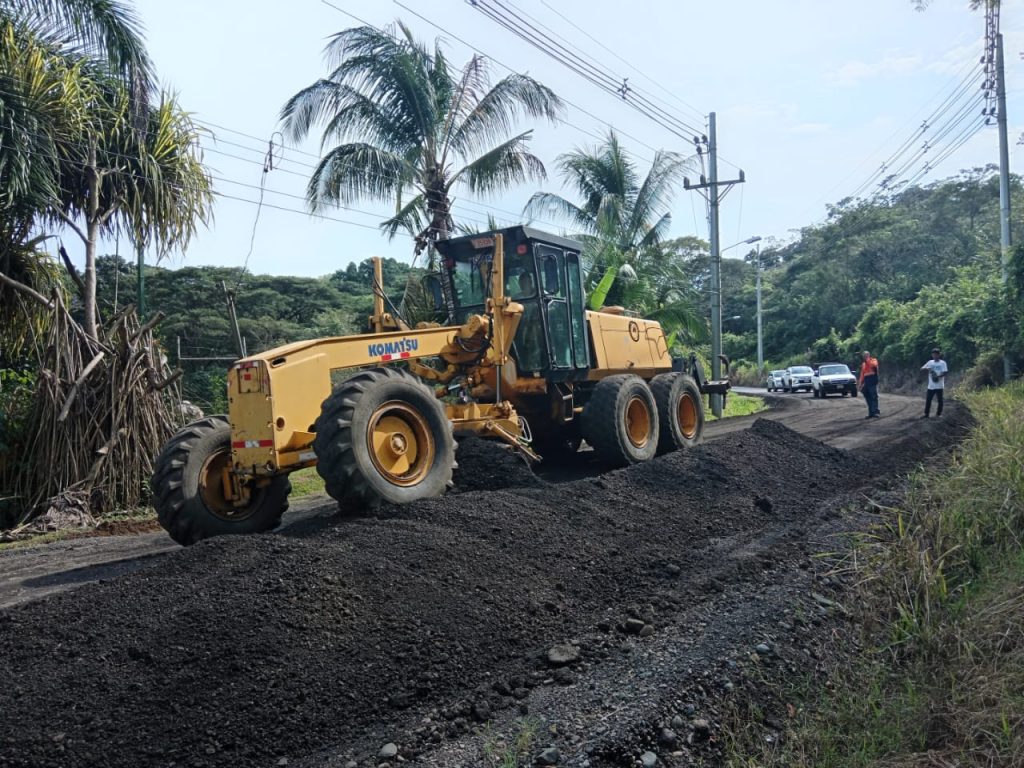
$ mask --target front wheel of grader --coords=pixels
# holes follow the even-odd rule
[[[317,455],[317,471],[324,480],[327,493],[344,507],[351,505],[373,507],[385,502],[400,504],[443,494],[451,483],[455,450],[452,428],[441,403],[428,386],[402,369],[384,367],[364,371],[345,381],[324,402],[315,429],[314,449]]]
[[[247,500],[242,505],[232,500],[226,482],[231,463],[231,429],[226,415],[214,415],[194,422],[181,429],[165,446],[155,462],[151,485],[154,502],[160,524],[177,543],[187,546],[207,537],[226,534],[249,534],[271,530],[277,526],[287,508],[291,485],[287,476],[272,477],[263,486],[251,486]]]

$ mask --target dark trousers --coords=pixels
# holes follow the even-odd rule
[[[863,395],[867,404],[870,416],[879,415],[878,387],[877,382],[865,382],[862,389]]]
[[[943,409],[943,405],[944,389],[928,389],[927,392],[925,410],[925,416],[929,416],[933,397],[937,403],[936,415],[941,416]]]

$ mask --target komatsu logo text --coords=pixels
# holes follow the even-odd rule
[[[368,344],[368,355],[374,357],[397,356],[407,356],[418,349],[418,339],[410,338],[404,338],[396,341]]]

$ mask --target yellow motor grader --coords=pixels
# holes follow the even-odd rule
[[[446,324],[432,322],[410,327],[394,312],[386,312],[379,260],[375,261],[374,309],[368,334],[296,342],[236,361],[228,373],[229,416],[210,416],[186,426],[169,441],[155,461],[152,489],[159,520],[175,541],[186,545],[210,536],[274,529],[288,505],[290,472],[315,465],[329,493],[344,508],[408,502],[445,493],[455,466],[455,435],[473,434],[500,440],[534,460],[576,450],[583,439],[609,464],[622,466],[701,441],[704,420],[701,392],[727,392],[728,381],[707,381],[695,356],[673,362],[662,326],[611,306],[595,312],[586,308],[578,242],[522,226],[437,242],[441,269],[423,282]]]

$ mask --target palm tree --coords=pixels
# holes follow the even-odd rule
[[[119,0],[0,0],[0,20],[14,27],[22,39],[31,39],[73,58],[86,58],[102,62],[113,72],[119,75],[136,96],[152,88],[153,70],[143,42],[141,24],[133,9]]]
[[[143,106],[141,119],[136,115],[132,95],[118,80],[100,82],[87,129],[69,146],[67,159],[62,163],[62,186],[59,205],[45,209],[44,218],[68,226],[85,245],[85,267],[80,287],[84,309],[84,330],[95,339],[97,334],[96,277],[96,257],[100,234],[125,233],[136,244],[153,243],[160,255],[175,247],[185,248],[200,224],[209,220],[213,199],[211,181],[201,161],[198,129],[170,93],[161,93],[159,104]]]
[[[459,182],[473,194],[490,193],[529,179],[545,179],[544,165],[527,148],[532,131],[514,133],[516,123],[523,117],[557,120],[563,108],[560,99],[549,89],[526,75],[512,74],[491,86],[486,59],[474,55],[459,73],[453,72],[437,40],[433,52],[415,40],[410,30],[399,21],[394,33],[367,26],[344,30],[333,37],[325,49],[331,72],[292,97],[281,111],[286,133],[291,140],[303,140],[316,124],[323,124],[321,147],[333,145],[319,162],[309,182],[306,194],[311,208],[350,203],[363,199],[394,201],[396,214],[380,225],[391,238],[402,228],[415,237],[417,255],[432,241],[447,237],[453,229],[451,190]]]
[[[47,236],[37,228],[60,209],[62,165],[71,157],[75,145],[95,119],[91,112],[97,90],[92,70],[100,69],[119,80],[131,96],[133,123],[138,131],[154,75],[141,38],[141,27],[133,11],[118,0],[0,0],[0,273],[45,295],[64,287],[55,263],[41,248]],[[41,307],[17,301],[10,284],[0,285],[0,321],[7,351],[14,355],[33,328],[38,331],[46,316]]]
[[[658,151],[647,174],[642,178],[634,162],[625,151],[615,133],[611,131],[603,143],[593,148],[579,148],[558,157],[557,166],[565,183],[579,193],[582,203],[576,204],[555,193],[539,192],[533,195],[524,209],[524,216],[561,219],[575,229],[584,244],[584,259],[589,267],[587,281],[591,291],[591,306],[596,309],[608,302],[621,303],[632,307],[691,339],[699,339],[705,332],[703,318],[694,308],[694,293],[684,271],[661,246],[671,224],[671,214],[666,210],[690,162],[680,154]]]

